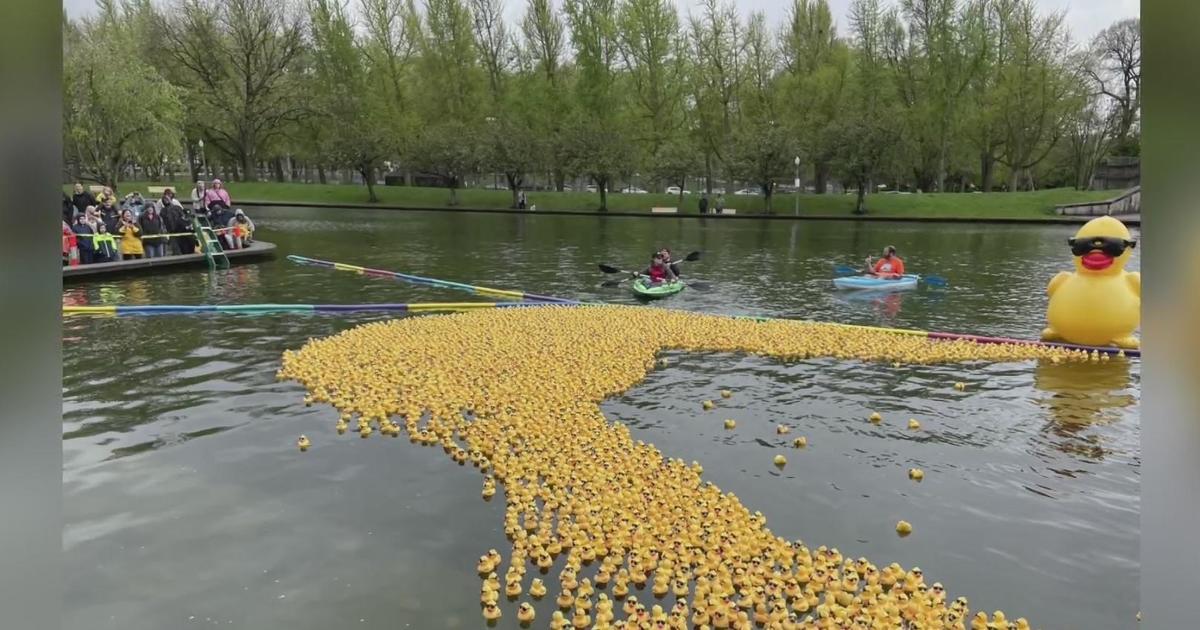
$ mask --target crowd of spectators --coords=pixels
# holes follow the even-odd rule
[[[113,188],[104,187],[98,194],[75,182],[72,196],[63,194],[63,208],[64,264],[70,264],[72,256],[78,255],[78,264],[87,264],[198,253],[201,249],[195,235],[194,219],[201,217],[207,218],[225,249],[241,249],[251,244],[255,225],[241,209],[232,209],[231,197],[218,178],[211,182],[197,181],[186,204],[179,199],[172,188],[166,187],[158,200],[147,200],[136,190],[119,199]]]

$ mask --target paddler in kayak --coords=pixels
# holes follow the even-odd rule
[[[661,253],[655,253],[652,257],[651,262],[648,268],[634,275],[648,278],[651,284],[658,284],[664,282],[674,282],[679,278],[664,259]]]
[[[657,254],[662,257],[663,261],[670,269],[676,278],[680,278],[681,274],[679,268],[679,264],[676,262],[672,262],[671,253],[669,249],[664,247]]]
[[[866,274],[885,279],[896,279],[901,278],[904,274],[904,263],[896,254],[896,247],[889,245],[883,249],[883,257],[876,261],[870,255],[866,259]]]

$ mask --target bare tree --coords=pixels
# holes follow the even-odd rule
[[[287,0],[178,0],[176,5],[158,17],[157,29],[167,41],[166,52],[173,57],[178,73],[174,81],[185,89],[192,112],[192,121],[209,142],[239,164],[243,179],[256,180],[256,157],[259,151],[284,133],[287,123],[294,121],[304,112],[303,99],[291,88],[304,43],[304,16]]]
[[[1123,142],[1138,123],[1140,113],[1141,49],[1140,19],[1134,18],[1116,22],[1097,35],[1091,44],[1092,60],[1085,70],[1094,82],[1099,92],[1112,101],[1117,119],[1116,142]]]

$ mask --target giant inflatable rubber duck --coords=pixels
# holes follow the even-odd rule
[[[1074,258],[1075,272],[1060,272],[1050,282],[1047,290],[1050,297],[1047,312],[1048,327],[1042,333],[1042,340],[1096,346],[1113,346],[1132,349],[1139,348],[1139,341],[1133,334],[1140,322],[1140,274],[1123,270],[1135,244],[1125,224],[1110,216],[1102,216],[1088,222],[1068,241]]]

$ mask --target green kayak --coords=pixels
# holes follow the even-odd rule
[[[677,293],[683,290],[686,285],[681,281],[670,282],[650,283],[646,278],[637,278],[631,284],[634,294],[640,297],[652,299],[666,297]]]

